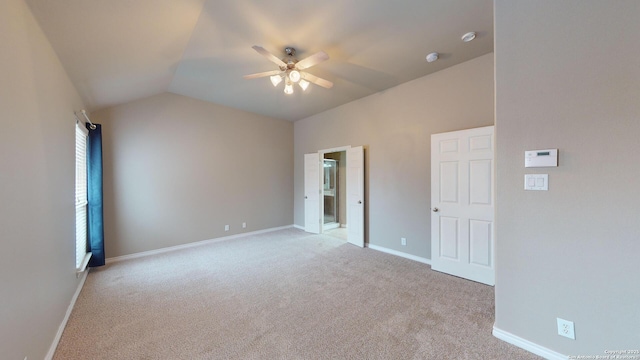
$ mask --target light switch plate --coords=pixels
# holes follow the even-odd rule
[[[548,174],[525,174],[524,179],[524,190],[537,190],[548,191]]]

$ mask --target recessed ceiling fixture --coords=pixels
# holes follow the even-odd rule
[[[475,33],[477,32],[467,32],[469,33],[464,34],[461,39],[465,42],[469,42],[475,39],[477,34]]]
[[[439,59],[439,53],[435,52],[429,53],[426,57],[427,62],[431,63]]]
[[[294,91],[293,84],[297,83],[303,91],[307,89],[310,83],[312,83],[328,89],[332,87],[333,83],[329,81],[315,76],[309,73],[300,71],[313,66],[330,58],[325,52],[321,51],[300,61],[295,58],[295,49],[291,47],[285,48],[286,58],[280,59],[263,48],[258,45],[251,47],[265,57],[279,66],[279,70],[257,73],[243,76],[246,79],[251,79],[269,76],[274,87],[284,80],[285,81],[284,94],[293,94]]]

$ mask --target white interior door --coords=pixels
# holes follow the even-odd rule
[[[364,151],[362,146],[347,148],[347,216],[348,242],[364,248]]]
[[[431,141],[431,221],[432,269],[490,285],[495,285],[494,250],[494,126],[431,135]]]
[[[304,207],[305,211],[305,231],[307,232],[319,234],[321,226],[320,197],[321,188],[320,173],[320,156],[318,152],[304,155],[304,199],[305,203]]]

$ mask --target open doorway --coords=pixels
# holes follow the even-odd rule
[[[364,210],[365,206],[364,197],[364,146],[346,146],[325,150],[321,150],[316,153],[304,154],[304,187],[305,231],[316,234],[324,233],[324,187],[323,183],[325,154],[344,152],[342,164],[344,168],[341,172],[344,176],[336,176],[336,183],[340,186],[340,179],[344,178],[342,196],[338,189],[338,197],[344,200],[343,209],[338,208],[334,222],[347,227],[347,241],[352,244],[361,247],[365,246],[364,231]],[[341,227],[331,230],[346,229]],[[338,174],[341,170],[338,166]]]
[[[346,241],[347,237],[346,196],[346,168],[347,162],[346,155],[346,151],[323,153],[323,211],[322,232],[328,235],[340,238]]]

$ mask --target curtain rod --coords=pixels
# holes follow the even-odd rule
[[[84,109],[80,111],[84,117],[90,125],[90,129],[94,130],[96,129],[96,125],[93,124],[86,113],[86,112]],[[74,115],[76,115],[76,120],[77,118],[77,114],[74,110]]]

